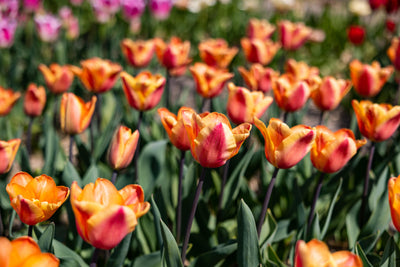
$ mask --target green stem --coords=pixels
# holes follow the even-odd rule
[[[319,197],[322,186],[323,181],[325,174],[321,172],[319,178],[318,184],[315,191],[313,200],[311,208],[308,219],[307,229],[306,234],[308,234],[315,214],[315,209],[318,198]]]
[[[137,142],[137,146],[136,151],[134,157],[134,163],[135,173],[134,182],[136,183],[138,180],[138,160],[140,149],[140,135]],[[140,128],[144,113],[143,111],[140,111],[137,125],[137,129],[140,134]]]
[[[70,139],[69,150],[69,160],[72,164],[74,162],[72,162],[73,160],[73,150],[74,140],[74,136],[72,135],[70,135]]]
[[[29,225],[28,228],[28,236],[31,237],[32,237],[33,231],[33,225]]]
[[[221,192],[219,197],[218,206],[217,214],[219,215],[220,212],[222,208],[223,194],[224,196],[225,187],[229,170],[230,160],[227,160],[227,161],[224,166],[223,173],[223,178],[221,186]]]
[[[359,219],[360,219],[359,223],[360,229],[364,224],[364,219],[366,206],[368,199],[369,178],[369,174],[372,166],[372,164],[375,148],[375,144],[373,141],[371,144],[369,158],[367,167],[366,174],[364,182],[364,186],[362,198],[362,202],[360,211],[360,215]]]
[[[181,223],[182,203],[182,188],[183,174],[185,158],[185,152],[187,151],[182,150],[181,152],[181,156],[179,164],[179,174],[178,193],[178,201],[176,213],[177,213],[176,222],[176,239],[179,244],[180,241],[181,227]]]
[[[118,172],[115,170],[113,170],[111,181],[114,185],[116,183],[117,175],[118,177]]]
[[[90,264],[90,267],[95,267],[97,266],[97,262],[99,257],[100,251],[100,249],[96,248],[95,249],[92,256]]]
[[[33,120],[34,118],[33,117],[29,117],[29,122],[27,134],[26,147],[27,147],[28,155],[30,156],[32,152],[31,147],[32,130]]]

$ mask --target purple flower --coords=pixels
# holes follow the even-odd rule
[[[150,9],[154,17],[160,20],[164,20],[164,19],[168,18],[169,15],[173,5],[172,0],[150,0],[149,6],[150,4]]]
[[[62,25],[60,19],[55,16],[50,14],[45,14],[41,15],[37,14],[34,19],[37,31],[39,36],[42,41],[47,42],[53,42],[57,40],[61,26]]]
[[[7,48],[9,47],[13,44],[14,40],[14,36],[17,26],[17,22],[14,20],[3,18],[1,19],[0,20],[0,48]]]
[[[124,17],[129,20],[137,18],[141,16],[144,11],[145,7],[145,1],[143,0],[121,0],[121,4]]]

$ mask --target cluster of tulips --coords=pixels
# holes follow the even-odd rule
[[[320,173],[319,179],[307,223],[307,233],[313,222],[315,209],[325,174],[335,173],[342,169],[356,153],[358,149],[367,143],[366,139],[358,140],[350,129],[340,129],[334,132],[323,125],[323,114],[337,108],[352,86],[361,97],[372,98],[377,95],[393,73],[400,74],[400,38],[394,38],[387,53],[394,66],[382,67],[376,62],[368,64],[355,60],[349,65],[351,81],[328,76],[320,77],[318,69],[289,58],[281,72],[267,67],[279,50],[296,51],[308,40],[312,39],[313,30],[302,23],[280,21],[278,25],[280,42],[273,42],[271,37],[277,27],[264,20],[252,19],[249,23],[247,36],[240,41],[245,57],[251,65],[249,69],[242,67],[238,69],[247,87],[227,83],[235,75],[228,70],[231,61],[240,50],[221,39],[209,39],[200,43],[198,47],[202,62],[197,62],[190,66],[190,43],[173,36],[168,43],[159,38],[148,40],[123,40],[121,44],[122,51],[128,63],[137,70],[147,67],[155,52],[160,64],[166,69],[166,77],[143,69],[136,75],[129,74],[117,63],[98,58],[83,60],[80,67],[54,64],[37,66],[45,79],[46,87],[51,93],[61,96],[59,106],[55,109],[62,133],[70,136],[69,162],[73,163],[73,137],[84,132],[90,125],[91,131],[99,131],[101,109],[108,109],[100,101],[102,94],[110,91],[120,78],[127,103],[140,114],[135,132],[125,126],[120,126],[116,131],[109,145],[107,160],[114,173],[110,179],[99,178],[93,183],[83,185],[74,180],[69,186],[57,186],[53,178],[43,174],[35,178],[25,172],[19,172],[12,177],[6,188],[12,206],[23,223],[29,225],[28,235],[32,237],[32,226],[49,219],[69,197],[74,214],[78,234],[87,242],[98,249],[110,250],[117,246],[126,235],[134,230],[140,217],[150,211],[150,203],[145,201],[144,193],[141,185],[131,184],[119,190],[114,186],[120,171],[133,164],[135,173],[134,183],[138,181],[138,156],[140,144],[140,127],[143,113],[156,107],[164,96],[165,102],[157,112],[171,143],[182,152],[181,163],[185,160],[185,151],[190,150],[192,157],[204,168],[199,178],[186,231],[182,245],[181,260],[185,262],[193,220],[208,168],[217,168],[227,164],[231,158],[238,154],[245,140],[250,138],[253,123],[261,133],[265,142],[265,157],[274,168],[264,201],[256,231],[260,237],[279,169],[290,169],[300,162],[309,152],[312,164]],[[364,224],[364,216],[368,194],[369,173],[376,143],[389,139],[396,131],[400,123],[400,106],[373,103],[369,100],[351,100],[361,134],[371,142],[371,148],[360,213],[360,225]],[[362,261],[358,256],[348,251],[331,253],[323,241],[313,240],[307,243],[299,239],[296,248],[294,266],[362,266]],[[20,266],[20,262],[38,262],[42,265],[58,266],[58,259],[47,253],[42,253],[31,237],[23,237],[10,241],[2,237],[0,243],[7,249],[0,251],[0,262],[6,262],[6,266]],[[193,77],[197,93],[204,98],[200,112],[187,106],[177,108],[171,100],[170,94],[174,88],[174,77],[184,75],[188,67]],[[46,102],[46,90],[42,85],[30,84],[24,96],[24,113],[31,118],[26,140],[27,150],[31,153],[30,128],[34,118],[42,115]],[[302,109],[310,97],[321,112],[320,120],[315,127],[300,124],[292,127],[288,126],[288,116]],[[0,174],[9,172],[21,142],[20,138],[0,142]],[[389,182],[389,203],[394,225],[400,231],[400,208],[398,202],[400,187],[400,179],[392,178]],[[20,97],[21,93],[0,88],[0,116],[6,116]],[[208,102],[221,94],[227,84],[229,93],[226,105],[227,116],[221,113],[207,111]],[[180,242],[182,176],[184,169],[181,164],[179,177],[176,226],[176,241]],[[91,95],[91,99],[87,102],[69,90],[75,75]],[[267,126],[261,119],[273,101],[282,111],[281,119],[271,117]],[[26,255],[16,255],[22,248]],[[222,198],[226,175],[220,193]],[[238,125],[233,129],[229,120]]]

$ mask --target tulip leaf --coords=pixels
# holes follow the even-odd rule
[[[277,231],[277,223],[273,217],[270,210],[268,210],[266,216],[266,218],[262,226],[260,235],[259,242],[261,249],[262,250],[264,250],[267,245],[271,243]]]
[[[32,173],[31,167],[30,164],[30,160],[28,152],[25,146],[23,146],[19,148],[20,153],[21,157],[21,163],[20,161],[21,166],[21,170],[26,172],[28,173]]]
[[[222,244],[219,245],[215,247],[211,250],[200,255],[191,263],[190,267],[214,266],[216,266],[220,261],[233,254],[237,249],[237,242],[235,241],[229,241],[229,242]]]
[[[361,259],[363,266],[364,267],[373,267],[373,266],[368,259],[366,255],[359,244],[357,242],[355,249],[356,256],[357,254]]]
[[[13,238],[14,237],[13,233],[12,229],[13,231],[13,223],[16,216],[16,212],[13,208],[10,218],[9,225],[9,236]]]
[[[159,245],[161,248],[162,242],[162,236],[161,232],[160,223],[161,215],[157,205],[154,199],[154,198],[152,194],[150,204],[151,202],[151,211],[153,215],[155,227],[157,239]]]
[[[242,267],[251,266],[258,266],[260,263],[260,252],[258,244],[258,239],[256,225],[253,214],[250,209],[245,202],[242,200],[239,208],[237,220],[238,228],[238,243],[237,260],[238,266]]]
[[[41,249],[42,252],[48,252],[52,253],[52,245],[54,237],[55,231],[55,224],[53,223],[49,223],[46,228],[41,235],[38,241],[38,244]]]
[[[128,254],[129,249],[131,244],[131,240],[133,233],[134,232],[132,232],[125,236],[125,237],[114,249],[107,263],[107,266],[114,267],[119,267],[123,266],[123,264]]]
[[[268,256],[267,257],[267,266],[269,265],[273,266],[282,267],[286,267],[286,266],[279,258],[274,250],[271,245],[268,245],[267,252]]]
[[[183,267],[178,246],[172,234],[168,228],[162,220],[160,220],[161,230],[163,241],[163,261],[166,265],[168,267]]]
[[[82,181],[79,174],[71,162],[67,161],[62,176],[62,178],[66,186],[70,187],[73,182],[76,181],[81,188],[82,186]]]
[[[75,252],[60,242],[55,239],[54,238],[53,243],[54,255],[62,261],[62,260],[71,261],[71,260],[74,261],[80,265],[78,266],[84,267],[88,267],[88,266],[82,258]]]
[[[377,207],[378,202],[376,200],[380,198],[384,193],[385,195],[385,191],[387,188],[387,182],[390,177],[389,167],[386,167],[378,178],[375,184],[373,184],[371,191],[369,194],[368,199],[368,204],[371,211],[376,210],[378,206]]]
[[[356,244],[357,238],[360,232],[360,229],[358,225],[358,221],[359,217],[358,218],[359,211],[361,204],[361,200],[355,203],[348,213],[345,220],[346,222],[346,227],[349,244],[349,248],[353,248]]]
[[[45,141],[44,158],[45,160],[43,168],[42,173],[51,176],[53,176],[55,172],[55,165],[56,157],[58,153],[59,145],[59,139],[52,125],[52,116],[48,115],[47,117],[46,115],[45,127],[46,131],[45,132]]]
[[[363,238],[358,241],[359,244],[365,253],[369,253],[375,246],[381,235],[381,234],[378,230],[378,232],[369,236]]]
[[[339,184],[335,193],[331,201],[331,203],[329,207],[328,214],[326,219],[322,230],[320,234],[320,239],[323,240],[328,230],[328,228],[330,224],[334,208],[338,198],[339,194],[341,191],[342,186],[343,182],[343,179],[339,179]]]
[[[10,207],[10,199],[8,194],[6,190],[7,182],[6,180],[0,180],[0,207],[3,209],[9,209]]]
[[[84,186],[90,183],[95,183],[96,180],[99,176],[99,171],[97,165],[94,163],[92,163],[92,164],[87,171],[84,176],[82,182],[82,186]]]
[[[160,258],[161,258],[160,251],[157,251],[150,254],[143,255],[136,258],[132,266],[133,267],[161,267],[161,263]]]
[[[377,206],[378,208],[372,211],[372,213],[364,228],[362,230],[360,234],[361,238],[362,237],[368,236],[379,231],[384,231],[388,226],[391,219],[390,210],[390,208],[387,202],[388,202],[388,198],[387,193],[381,196],[377,201]]]
[[[400,266],[400,251],[392,236],[391,236],[387,242],[379,266],[384,267],[393,267]]]

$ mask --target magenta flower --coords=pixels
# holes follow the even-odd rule
[[[16,19],[18,16],[18,11],[19,5],[18,0],[0,0],[0,17],[3,18]]]
[[[30,12],[34,12],[38,11],[41,7],[42,5],[42,1],[40,0],[24,0],[23,2],[23,6],[24,10]]]
[[[70,0],[70,3],[75,6],[80,6],[83,2],[85,0]]]
[[[57,40],[61,26],[62,26],[60,19],[53,15],[49,14],[45,14],[41,15],[37,14],[34,19],[37,31],[39,36],[42,41],[47,42],[53,42]]]
[[[146,5],[144,0],[121,0],[121,4],[122,10],[124,17],[128,20],[134,19],[140,17],[144,11]]]
[[[4,19],[0,19],[0,48],[6,48],[11,47],[14,41],[14,36],[17,26],[17,22],[14,20],[3,18]]]
[[[152,13],[154,17],[160,20],[164,20],[164,19],[168,18],[169,15],[173,5],[172,0],[150,0],[149,6]]]
[[[72,11],[69,7],[65,6],[59,10],[59,15],[62,21],[63,28],[65,28],[67,38],[72,39],[76,39],[79,35],[80,32],[79,23],[78,19],[73,15]]]
[[[105,23],[109,21],[114,15],[114,14],[118,12],[120,8],[120,0],[91,0],[91,4],[94,10],[97,21],[101,23]]]

